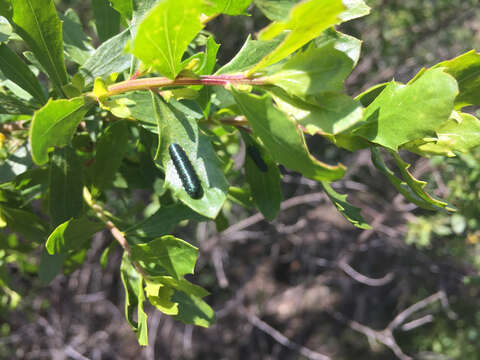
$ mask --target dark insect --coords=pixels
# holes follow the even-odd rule
[[[185,190],[191,198],[196,199],[200,199],[203,195],[203,190],[199,179],[191,163],[182,147],[177,143],[172,143],[169,147],[169,153],[174,165],[177,172],[182,182],[183,186]]]
[[[258,148],[250,144],[247,148],[247,152],[248,154],[252,159],[260,171],[264,172],[268,172],[268,168],[262,157]]]

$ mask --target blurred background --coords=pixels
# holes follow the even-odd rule
[[[349,167],[348,175],[334,186],[338,191],[349,194],[349,200],[360,208],[374,229],[365,231],[354,228],[341,217],[315,183],[288,172],[284,176],[284,203],[279,217],[271,223],[232,205],[225,214],[232,225],[226,233],[217,233],[214,223],[188,224],[175,230],[175,234],[199,247],[201,254],[193,281],[212,292],[206,300],[217,312],[217,324],[208,329],[187,326],[173,320],[148,306],[150,347],[140,348],[124,317],[124,295],[119,269],[122,254],[118,248],[113,252],[106,268],[102,269],[99,262],[102,251],[112,240],[106,232],[96,236],[83,266],[68,276],[58,276],[49,287],[41,287],[35,278],[19,277],[15,266],[8,269],[22,298],[15,311],[9,312],[5,294],[0,296],[0,359],[89,359],[93,360],[214,359],[324,359],[323,353],[336,360],[441,359],[480,359],[480,151],[454,158],[421,159],[411,154],[401,155],[413,165],[413,175],[429,182],[429,188],[434,194],[446,198],[459,209],[455,214],[428,212],[406,202],[372,166],[368,150],[352,153],[340,150],[319,138],[308,138],[313,154],[327,161],[339,160]],[[355,95],[375,84],[391,80],[406,82],[420,69],[480,47],[480,0],[366,0],[372,9],[371,15],[342,25],[339,30],[363,40],[361,61],[346,83],[348,94]],[[218,17],[206,27],[221,45],[219,59],[220,65],[232,58],[249,34],[254,34],[269,22],[259,10],[252,6],[250,17]],[[95,34],[90,1],[56,1],[60,12],[73,8],[81,18],[86,32],[99,44]],[[150,194],[134,192],[131,206],[145,206]]]

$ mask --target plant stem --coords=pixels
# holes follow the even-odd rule
[[[106,214],[107,213],[102,207],[95,203],[92,196],[87,187],[84,187],[83,195],[84,199],[89,206],[95,211],[96,215],[105,225],[110,232],[113,237],[122,247],[129,257],[131,257],[131,249],[125,237],[123,232],[118,229],[113,222],[109,220]],[[138,263],[132,260],[132,264],[136,270],[143,278],[147,278],[147,274],[146,274]]]
[[[102,95],[107,97],[135,90],[152,90],[164,87],[178,86],[199,85],[216,85],[225,86],[231,84],[256,85],[262,85],[266,83],[262,77],[257,78],[247,77],[243,75],[204,75],[197,78],[191,77],[179,77],[173,80],[165,77],[159,77],[136,79],[132,79],[117,83],[109,86],[107,94]]]

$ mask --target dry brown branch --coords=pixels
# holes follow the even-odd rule
[[[336,320],[345,324],[354,330],[363,334],[371,341],[376,341],[381,343],[390,348],[399,359],[404,360],[411,360],[412,358],[403,352],[397,343],[393,335],[393,331],[399,328],[403,325],[402,329],[406,331],[413,329],[433,321],[433,315],[427,315],[408,323],[404,324],[404,322],[413,314],[438,301],[440,301],[447,312],[452,310],[449,310],[445,292],[443,290],[431,295],[417,302],[401,312],[389,323],[385,329],[381,330],[376,330],[352,320],[346,318],[338,312],[330,312],[331,316],[335,318]]]
[[[281,206],[281,210],[285,210],[289,208],[303,204],[315,202],[322,201],[326,199],[326,194],[322,192],[318,192],[312,194],[302,195],[291,198],[282,202]],[[257,213],[231,226],[225,230],[222,234],[224,236],[231,234],[244,229],[253,225],[265,219],[261,213]]]
[[[350,266],[346,261],[342,259],[337,264],[337,266],[352,278],[358,282],[362,283],[369,286],[382,286],[387,284],[393,280],[394,274],[390,272],[381,278],[376,279],[368,277],[360,273]]]
[[[299,352],[303,356],[311,360],[330,360],[330,357],[327,356],[312,350],[296,343],[287,338],[286,336],[263,321],[255,315],[242,307],[241,312],[253,326],[257,328],[272,337],[276,341],[280,344],[292,350]]]

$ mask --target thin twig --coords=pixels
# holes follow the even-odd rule
[[[325,355],[312,350],[296,343],[289,339],[284,335],[263,321],[255,315],[247,310],[243,308],[241,311],[243,315],[245,315],[248,321],[254,326],[265,333],[272,337],[276,341],[280,344],[290,349],[298,352],[302,355],[311,360],[330,360],[331,358]]]
[[[381,278],[376,278],[378,279],[368,277],[360,273],[353,268],[344,260],[340,260],[337,264],[337,266],[352,278],[358,282],[362,283],[369,286],[382,286],[387,284],[393,280],[394,274],[390,272]]]
[[[424,308],[437,301],[441,300],[443,291],[436,292],[438,293],[433,294],[428,297],[417,302],[401,312],[388,324],[387,329],[392,331],[397,328],[404,323],[406,319],[416,312]]]
[[[324,192],[317,192],[317,193],[302,195],[291,198],[282,202],[280,207],[282,211],[292,207],[307,203],[311,203],[325,200],[326,196]],[[253,225],[263,220],[264,216],[260,213],[257,213],[231,226],[224,231],[221,235],[228,235],[244,229]]]
[[[402,360],[411,360],[412,358],[403,352],[397,343],[393,335],[393,331],[403,325],[402,329],[407,331],[425,324],[433,320],[433,315],[427,315],[423,317],[406,324],[404,324],[405,320],[415,313],[439,300],[448,312],[448,304],[445,292],[443,291],[439,291],[419,301],[398,314],[383,330],[376,330],[352,320],[346,318],[338,312],[330,312],[331,316],[350,327],[352,329],[365,335],[370,341],[374,340],[384,344],[391,349],[398,358]]]

